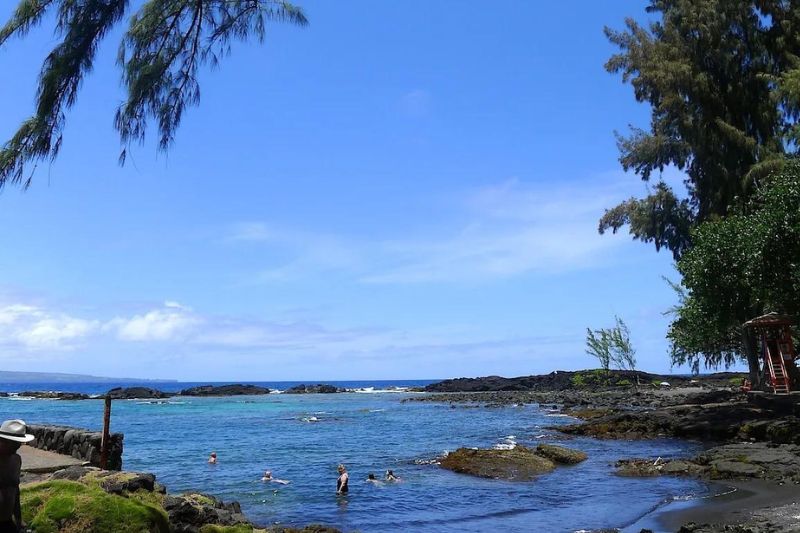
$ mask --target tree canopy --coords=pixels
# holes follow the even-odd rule
[[[723,219],[701,223],[692,233],[693,245],[676,264],[682,277],[682,298],[674,313],[668,334],[672,349],[672,359],[675,364],[689,364],[697,371],[701,365],[712,367],[730,364],[748,355],[741,326],[747,320],[772,311],[793,316],[800,316],[800,162],[790,160],[782,171],[768,178],[765,186],[758,188],[747,204],[738,208]],[[750,358],[751,372],[755,361]]]
[[[600,232],[617,231],[627,224],[634,239],[655,243],[656,250],[665,247],[678,259],[692,244],[691,227],[727,214],[732,207],[745,204],[760,179],[781,166],[786,155],[797,152],[800,88],[800,3],[786,0],[651,0],[646,11],[657,19],[646,26],[628,18],[625,31],[605,30],[608,39],[621,50],[606,62],[608,72],[621,74],[623,81],[632,85],[636,100],[650,104],[651,118],[649,130],[633,127],[628,135],[617,135],[621,164],[625,170],[632,170],[645,181],[650,181],[671,165],[685,172],[686,193],[678,194],[659,178],[645,198],[632,198],[606,211],[599,224]]]
[[[130,0],[20,0],[15,12],[0,30],[0,47],[14,36],[24,37],[32,28],[45,20],[54,22],[58,43],[45,58],[40,72],[34,113],[0,149],[0,187],[10,183],[29,186],[37,162],[54,159],[59,152],[67,110],[76,103],[82,80],[91,72],[98,47],[110,30],[130,14],[127,28],[119,46],[118,57],[126,99],[118,109],[114,122],[122,143],[120,162],[124,162],[130,142],[143,142],[149,123],[155,122],[158,132],[160,149],[166,150],[172,143],[186,107],[199,103],[200,89],[197,79],[198,70],[205,64],[215,65],[228,53],[233,42],[265,38],[267,21],[284,21],[300,25],[308,24],[301,9],[283,0],[144,0],[133,10]]]

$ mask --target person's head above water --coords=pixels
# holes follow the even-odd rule
[[[344,465],[343,464],[339,464],[337,468],[337,470],[339,473],[343,473],[346,472],[346,469]]]
[[[369,473],[368,475],[368,479],[371,480],[375,480],[375,475],[373,473]]]
[[[271,471],[268,470],[264,472],[264,477],[267,478],[271,478],[272,476]]]

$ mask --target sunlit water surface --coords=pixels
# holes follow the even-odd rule
[[[112,431],[125,433],[124,469],[153,472],[171,492],[200,491],[239,501],[248,517],[255,522],[294,524],[325,523],[350,531],[571,531],[628,526],[669,501],[707,493],[706,485],[692,480],[666,477],[645,479],[615,477],[613,463],[621,457],[673,457],[697,451],[695,445],[673,440],[628,442],[576,438],[565,440],[547,427],[575,421],[534,406],[495,408],[470,408],[418,402],[400,402],[414,394],[389,392],[208,398],[174,398],[163,404],[132,400],[113,402]],[[563,467],[532,482],[520,483],[480,479],[443,470],[435,464],[436,457],[459,447],[488,447],[518,444],[533,446],[542,442],[558,443],[585,451],[590,459],[576,466]],[[100,429],[103,402],[0,399],[1,418],[22,418],[31,423],[53,423]],[[336,465],[345,463],[351,475],[350,492],[345,498],[335,496]],[[380,477],[389,468],[401,477],[401,482],[374,486],[365,481],[370,471]],[[55,385],[50,388],[101,392],[113,385]],[[260,482],[264,469],[292,483],[286,486]],[[219,464],[210,465],[205,461],[212,450],[218,452]],[[170,384],[159,388],[176,391],[187,384]],[[0,384],[0,391],[31,387]],[[268,384],[283,389],[287,384]]]

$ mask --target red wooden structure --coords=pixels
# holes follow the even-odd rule
[[[764,363],[764,375],[769,377],[769,383],[775,394],[787,394],[794,390],[800,389],[800,373],[795,363],[797,356],[792,339],[791,326],[795,323],[791,318],[774,313],[768,314],[755,318],[745,323],[743,327],[752,329],[759,340],[761,353]]]

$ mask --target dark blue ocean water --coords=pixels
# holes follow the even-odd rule
[[[567,440],[546,427],[574,421],[534,406],[497,408],[469,408],[400,401],[413,394],[390,392],[214,398],[176,398],[166,403],[150,403],[134,400],[113,402],[112,430],[125,433],[124,469],[154,472],[171,492],[197,490],[240,502],[247,515],[255,522],[301,524],[320,522],[363,532],[398,531],[452,532],[475,531],[570,531],[628,526],[669,501],[708,492],[704,483],[676,478],[634,479],[615,477],[613,463],[622,457],[672,457],[696,452],[697,445],[671,440],[639,442],[603,441],[581,438]],[[478,479],[443,470],[431,461],[445,452],[462,446],[489,447],[515,443],[533,446],[543,441],[563,444],[586,451],[590,460],[573,467],[563,467],[532,482],[520,483]],[[100,430],[103,406],[101,401],[67,401],[0,399],[0,418],[22,418],[31,423],[57,423]],[[114,385],[0,385],[0,391],[55,389],[101,393]],[[335,496],[336,465],[346,463],[351,476],[350,494],[345,498]],[[399,483],[374,486],[364,482],[370,471],[381,477],[390,468],[402,478]],[[339,386],[385,388],[392,385],[407,386],[426,382],[348,382]],[[275,477],[292,481],[288,486],[260,482],[264,469],[271,469]],[[194,384],[166,383],[154,385],[163,390],[178,390]],[[206,459],[212,450],[219,454],[219,465],[208,465]],[[270,388],[285,389],[290,383],[269,383]]]

